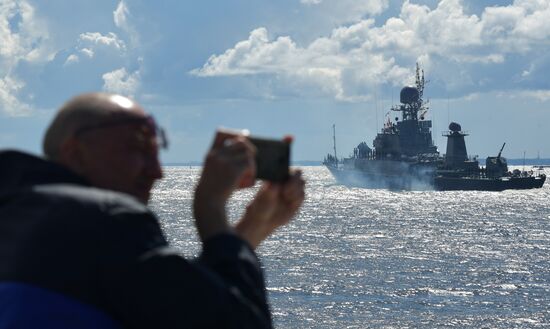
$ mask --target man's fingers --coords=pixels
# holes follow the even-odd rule
[[[256,172],[256,168],[254,158],[256,150],[250,141],[242,136],[241,136],[226,141],[219,151],[219,155],[225,163],[231,167],[234,172],[238,177],[237,182],[237,187],[244,188],[253,186],[255,182]]]
[[[234,137],[236,138],[226,139],[220,147],[211,150],[210,156],[216,161],[221,162],[225,166],[230,166],[238,168],[252,166],[254,163],[255,147],[243,137]]]
[[[245,130],[241,131],[222,130],[218,130],[216,133],[211,149],[217,149],[223,147],[224,143],[228,140],[230,140],[241,137],[242,138],[248,134],[248,131]]]
[[[295,200],[302,200],[305,196],[305,181],[302,177],[302,174],[300,170],[296,170],[291,173],[291,176],[287,182],[285,182],[283,192],[283,197],[286,202],[291,202]]]
[[[242,136],[238,136],[233,138],[224,140],[222,145],[218,149],[223,152],[233,153],[236,152],[246,152],[252,154],[250,155],[255,155],[256,149],[254,145],[246,138]]]

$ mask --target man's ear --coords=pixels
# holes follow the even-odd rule
[[[58,156],[59,163],[68,167],[77,173],[82,174],[84,170],[84,162],[82,150],[82,145],[76,138],[72,137],[64,141],[61,145],[59,151],[59,158]]]

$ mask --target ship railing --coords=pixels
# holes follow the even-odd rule
[[[534,168],[534,172],[537,177],[542,176],[546,176],[546,171],[544,170],[545,166],[537,166],[539,167]]]
[[[455,132],[450,130],[445,130],[447,131],[442,131],[442,136],[447,137],[452,136],[453,132],[454,134]],[[469,131],[461,130],[460,131],[456,131],[456,133],[457,133],[463,136],[467,136],[469,135]]]
[[[420,153],[417,155],[419,159],[435,159],[440,158],[440,154],[438,153]]]

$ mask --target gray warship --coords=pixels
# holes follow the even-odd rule
[[[400,105],[392,107],[391,111],[400,113],[402,118],[396,117],[393,123],[389,118],[373,141],[373,148],[369,147],[366,142],[359,143],[350,157],[339,159],[336,153],[335,128],[333,124],[334,154],[327,154],[323,163],[339,183],[354,186],[395,190],[471,190],[500,191],[508,189],[529,189],[542,187],[546,178],[545,173],[517,170],[509,171],[506,159],[502,155],[504,143],[497,156],[486,157],[485,167],[481,166],[476,158],[469,158],[464,138],[468,134],[463,131],[460,124],[452,122],[444,134],[447,138],[446,154],[442,156],[432,141],[432,120],[425,120],[428,107],[423,98],[425,82],[424,73],[417,64],[415,86],[404,87],[400,93]]]

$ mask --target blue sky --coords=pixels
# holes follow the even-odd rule
[[[74,94],[90,91],[109,91],[131,96],[156,116],[169,133],[172,147],[162,155],[164,163],[202,160],[216,127],[248,128],[253,134],[270,137],[295,136],[293,160],[321,160],[332,148],[332,124],[336,123],[338,155],[347,155],[361,140],[370,144],[392,104],[397,103],[400,87],[411,83],[416,61],[424,68],[427,80],[425,96],[430,99],[429,118],[434,121],[433,137],[441,152],[445,153],[445,140],[441,135],[450,121],[457,121],[471,134],[467,138],[468,152],[483,157],[496,154],[503,142],[508,142],[503,155],[512,158],[550,157],[550,78],[550,0],[483,1],[475,0],[362,0],[301,0],[153,1],[139,0],[87,1],[47,0],[1,0],[0,5],[0,146],[40,153],[42,135],[55,110]]]

